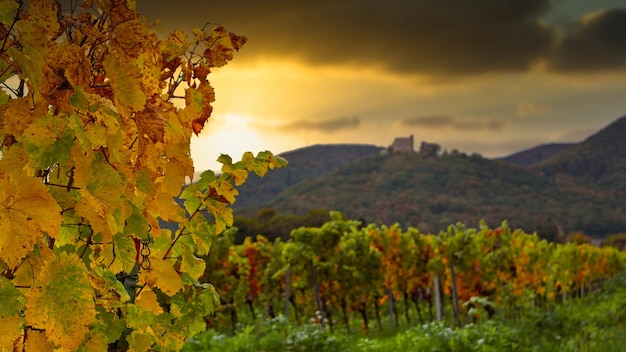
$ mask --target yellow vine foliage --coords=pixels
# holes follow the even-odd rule
[[[203,329],[205,316],[213,312],[220,299],[212,284],[200,281],[206,265],[198,256],[209,254],[213,238],[233,223],[231,206],[250,171],[262,176],[270,169],[287,165],[285,160],[269,152],[245,153],[239,163],[224,155],[218,160],[224,165],[219,175],[205,170],[197,183],[182,187],[196,172],[190,154],[190,138],[200,133],[212,112],[215,95],[209,80],[211,69],[226,65],[248,40],[219,26],[194,30],[191,36],[177,30],[160,38],[136,10],[133,0],[86,0],[75,9],[61,9],[56,1],[42,0],[0,0],[0,152],[0,351],[24,350],[29,351],[178,350],[189,337]],[[175,231],[159,227],[165,221],[179,224]]]

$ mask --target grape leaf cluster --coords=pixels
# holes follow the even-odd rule
[[[209,170],[183,192],[184,207],[175,202],[184,184],[192,180],[195,171],[190,154],[190,137],[200,134],[212,112],[215,95],[208,78],[212,69],[226,65],[248,40],[219,26],[206,25],[189,36],[179,30],[159,38],[156,27],[139,14],[131,0],[86,0],[67,9],[50,0],[8,0],[0,2],[0,189],[0,332],[0,350],[123,350],[178,350],[187,338],[205,328],[204,317],[214,311],[220,299],[212,284],[199,281],[206,264],[198,257],[208,255],[214,237],[233,223],[231,206],[238,193],[235,187],[245,182],[250,171],[262,176],[271,168],[286,166],[285,160],[269,152],[247,153],[235,164],[227,155],[219,158],[224,165],[219,176]],[[177,231],[161,228],[163,222],[178,223]]]

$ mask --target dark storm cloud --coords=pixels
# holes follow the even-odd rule
[[[567,31],[541,20],[548,17],[554,0],[325,0],[311,1],[277,0],[260,1],[256,0],[180,0],[176,2],[138,0],[139,10],[149,18],[161,18],[164,29],[201,27],[207,21],[224,25],[231,31],[248,36],[250,40],[238,56],[237,61],[252,60],[260,57],[284,59],[294,58],[313,65],[334,65],[351,64],[380,67],[399,74],[423,74],[435,76],[458,76],[494,72],[525,72],[535,63],[547,62],[550,69],[556,71],[591,71],[624,69],[626,53],[626,9],[607,10],[591,19],[570,18],[577,25]]]
[[[402,120],[402,125],[410,127],[416,127],[432,129],[448,128],[458,130],[474,130],[497,131],[505,127],[505,121],[500,119],[492,118],[483,119],[468,117],[461,117],[454,115],[443,114],[441,115],[431,115],[409,118]]]
[[[234,32],[248,36],[250,40],[244,51],[254,52],[254,56],[276,57],[280,58],[293,57],[315,64],[347,64],[378,65],[399,73],[468,74],[484,72],[525,70],[551,47],[556,30],[540,23],[537,18],[549,8],[548,0],[439,0],[435,1],[419,0],[329,0],[307,1],[277,0],[188,1],[182,0],[173,5],[168,1],[139,1],[139,10],[150,18],[161,17],[161,24],[176,22],[174,26],[200,26],[206,21],[222,24]]]
[[[313,121],[303,120],[294,122],[280,127],[281,129],[291,131],[307,131],[305,130],[332,133],[340,130],[353,129],[359,126],[361,120],[357,117],[341,117],[336,119],[320,121]]]
[[[626,9],[613,9],[590,15],[580,20],[566,35],[556,48],[549,65],[555,70],[572,71],[592,71],[616,69],[626,69]]]

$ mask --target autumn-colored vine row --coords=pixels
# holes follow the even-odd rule
[[[227,232],[214,244],[212,257],[207,259],[206,279],[216,283],[224,304],[223,311],[229,313],[224,324],[236,317],[235,310],[254,316],[262,314],[253,307],[264,307],[268,316],[288,313],[290,318],[300,322],[323,312],[322,321],[334,326],[340,321],[350,330],[349,321],[355,318],[362,319],[364,328],[368,328],[374,318],[381,327],[381,316],[391,312],[392,322],[397,325],[402,317],[409,323],[441,319],[442,305],[449,305],[450,319],[460,325],[488,318],[496,314],[511,316],[522,314],[530,305],[546,308],[575,296],[584,296],[587,291],[597,289],[606,280],[626,268],[626,254],[613,247],[596,247],[589,244],[564,243],[559,244],[540,239],[538,235],[510,229],[505,221],[497,228],[490,228],[483,223],[477,228],[469,228],[461,224],[452,225],[444,232],[427,235],[412,227],[404,231],[397,225],[391,226],[366,225],[342,218],[341,214],[333,212],[330,221],[319,227],[293,229],[289,240],[272,243],[259,234],[254,242],[248,237],[242,245],[232,245],[232,232]]]

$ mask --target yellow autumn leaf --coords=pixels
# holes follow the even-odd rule
[[[86,340],[81,346],[81,351],[104,351],[108,350],[108,344],[105,340],[103,334],[97,333],[99,334],[93,334],[89,336]]]
[[[217,194],[221,195],[222,196],[231,203],[231,204],[235,202],[236,197],[239,193],[237,189],[233,187],[233,185],[228,181],[224,181],[219,184],[216,189]]]
[[[203,54],[204,58],[208,61],[211,66],[216,67],[220,67],[226,65],[228,61],[233,59],[234,52],[239,50],[247,41],[246,36],[238,36],[229,32],[223,26],[218,26],[213,29],[210,38],[208,35],[204,42],[207,43],[207,47]]]
[[[136,18],[124,21],[115,25],[113,29],[112,46],[120,57],[130,62],[137,58],[143,50],[147,42],[152,42],[149,37],[148,29],[145,18]]]
[[[239,162],[234,165],[233,166],[232,161],[229,156],[227,160],[224,160],[221,158],[227,155],[222,155],[218,160],[218,162],[222,162],[223,164],[221,168],[222,172],[230,174],[231,177],[234,181],[236,186],[242,185],[246,180],[248,176],[248,171],[244,169],[239,169],[234,167],[245,167],[245,162]],[[224,162],[229,161],[231,162]]]
[[[89,331],[89,326],[96,321],[96,312],[93,294],[87,269],[81,259],[76,255],[62,253],[58,258],[46,262],[37,280],[38,285],[27,291],[26,296],[26,311],[25,324],[44,330],[47,338],[53,345],[66,350],[77,350]]]
[[[76,202],[75,209],[76,213],[87,220],[95,233],[102,233],[105,240],[110,240],[112,235],[108,224],[106,220],[106,206],[95,197],[88,193],[83,193],[80,200]]]
[[[23,337],[22,327],[23,318],[19,316],[14,316],[4,317],[0,316],[0,351],[12,351],[20,350],[22,349],[17,347],[21,346]]]
[[[184,54],[189,44],[187,41],[187,34],[179,30],[174,30],[163,40],[158,43],[158,47],[163,54],[166,61],[169,62],[173,60],[177,57]]]
[[[131,209],[124,195],[125,189],[123,180],[118,170],[111,166],[100,153],[91,158],[82,156],[78,153],[74,153],[74,158],[76,165],[74,172],[76,186],[80,187],[81,199],[77,202],[76,209],[77,214],[88,219],[96,233],[101,232],[106,236],[105,240],[109,240],[111,236],[124,227],[124,221],[130,213]]]
[[[54,253],[44,242],[44,238],[38,240],[38,253],[32,252],[33,253],[24,259],[18,270],[14,273],[15,277],[11,280],[14,286],[23,286],[30,287],[36,285],[36,279],[40,274],[44,265],[50,258],[54,258]]]
[[[151,264],[150,268],[141,272],[140,274],[143,278],[147,286],[152,287],[157,287],[169,296],[172,296],[182,289],[182,282],[178,273],[174,270],[172,260],[168,259],[162,259],[164,252],[158,252],[151,260]]]
[[[231,208],[225,203],[211,198],[208,198],[204,203],[215,219],[215,234],[219,234],[225,230],[228,227],[232,226],[234,219],[233,212]]]
[[[184,158],[183,160],[173,159],[169,160],[166,165],[166,174],[168,175],[163,181],[162,185],[163,191],[174,196],[178,196],[181,192],[181,188],[185,183],[187,179],[191,180],[193,176],[193,162],[191,158]]]
[[[247,179],[248,175],[248,171],[246,170],[234,170],[231,172],[231,176],[235,182],[235,185],[238,186],[244,184]]]
[[[43,184],[39,181],[22,173],[15,173],[8,175],[0,172],[0,234],[0,258],[10,267],[15,267],[33,248],[37,240],[43,237],[44,233],[57,238],[62,220],[61,209]]]
[[[149,288],[144,288],[141,292],[137,297],[135,301],[135,304],[151,312],[156,315],[163,313],[163,309],[158,303],[156,294]]]
[[[75,44],[63,43],[56,46],[47,54],[46,59],[47,62],[50,67],[57,71],[64,72],[65,77],[72,86],[88,87],[91,79],[91,65],[89,59],[85,53],[85,48]]]
[[[18,21],[15,26],[24,38],[22,40],[27,41],[34,46],[43,47],[52,40],[58,37],[60,25],[57,19],[58,9],[58,3],[46,0],[29,0],[26,20]]]
[[[24,349],[26,351],[48,352],[52,352],[53,348],[48,341],[43,331],[30,330],[26,339]]]
[[[146,102],[146,98],[141,87],[141,70],[132,61],[122,60],[122,58],[112,53],[106,57],[103,63],[114,97],[114,102],[117,109],[120,114],[125,120],[129,119],[132,112],[143,110]]]
[[[151,46],[146,46],[143,53],[140,54],[138,60],[138,66],[142,73],[142,79],[141,84],[147,96],[154,97],[158,96],[162,94],[166,85],[165,79],[172,76],[174,72],[171,72],[167,75],[163,75],[163,70],[164,72],[162,53],[157,47]]]
[[[30,112],[31,104],[27,99],[12,99],[5,104],[0,111],[1,115],[0,126],[5,134],[13,135],[17,140],[22,135],[24,131],[36,118],[36,114]],[[41,106],[38,107],[36,113],[43,113],[39,116],[45,115],[48,111],[43,110]]]

